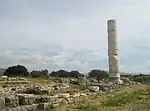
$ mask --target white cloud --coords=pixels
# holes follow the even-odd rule
[[[46,56],[35,53],[33,55],[32,53],[27,55],[22,54],[18,55],[19,54],[15,55],[14,54],[18,52],[10,51],[4,51],[6,52],[1,52],[0,54],[0,58],[4,59],[1,62],[4,64],[0,64],[0,67],[8,67],[8,63],[10,65],[14,65],[21,64],[27,66],[27,67],[30,71],[34,69],[42,69],[46,68],[50,71],[61,69],[70,70],[68,71],[74,70],[78,70],[82,72],[87,72],[89,68],[88,65],[88,63],[84,62],[86,63],[81,63],[80,61],[72,59],[72,54],[71,54],[68,52],[63,52],[57,55],[53,56]]]
[[[148,0],[140,1],[142,0],[112,0],[114,1],[106,0],[96,0],[91,2],[90,0],[75,0],[54,1],[50,0],[44,1],[38,1],[30,0],[22,1],[18,0],[14,1],[7,0],[5,1],[0,1],[0,45],[0,67],[6,67],[13,64],[24,64],[30,69],[38,69],[47,68],[53,70],[61,68],[70,70],[75,69],[82,71],[87,71],[93,68],[98,67],[106,69],[108,68],[105,63],[107,58],[107,38],[106,23],[108,19],[113,18],[117,19],[118,28],[119,44],[119,49],[121,61],[121,70],[131,72],[142,71],[145,69],[140,69],[138,63],[142,64],[146,61],[148,61],[150,55],[149,50],[150,32],[149,34],[150,17],[149,13],[150,7],[149,8],[150,1]],[[25,49],[22,51],[19,49]]]

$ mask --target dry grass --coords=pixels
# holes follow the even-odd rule
[[[27,79],[32,82],[35,83],[45,84],[49,84],[54,83],[54,82],[56,79],[57,78],[50,77],[46,77],[36,78],[28,77]]]
[[[107,94],[103,94],[95,96],[85,99],[84,99],[77,103],[72,105],[60,107],[54,110],[59,111],[94,111],[150,111],[150,86],[142,85],[138,85],[131,88],[123,88],[122,90],[114,92]]]
[[[58,107],[55,109],[52,110],[55,111],[150,111],[150,85],[137,85],[131,88],[123,88],[118,91],[112,92],[113,93],[95,95],[89,97],[84,99],[82,99],[74,104],[65,106]],[[52,83],[58,80],[55,78],[49,77],[51,78],[26,78],[30,81],[35,83],[48,84]],[[63,90],[60,92],[67,92],[71,93],[81,90],[83,91],[87,88],[85,87],[72,86],[72,89],[70,89],[63,91]],[[52,93],[57,93],[55,92],[54,92]]]

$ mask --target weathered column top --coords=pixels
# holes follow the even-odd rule
[[[110,19],[112,20],[108,20],[107,23],[107,28],[108,32],[111,31],[116,30],[116,19]]]
[[[108,23],[112,22],[116,22],[116,19],[110,19],[106,22]]]

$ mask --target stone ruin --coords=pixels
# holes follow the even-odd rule
[[[80,99],[87,98],[92,95],[111,92],[118,89],[122,87],[131,87],[136,84],[140,84],[139,83],[131,81],[128,79],[123,78],[125,79],[120,80],[119,67],[119,63],[118,50],[117,41],[116,24],[115,20],[110,20],[107,22],[108,26],[108,47],[109,67],[110,78],[108,79],[103,80],[98,83],[95,79],[91,80],[87,78],[85,78],[71,79],[64,83],[64,80],[59,79],[58,83],[50,84],[41,84],[33,83],[24,78],[20,78],[18,81],[16,78],[8,78],[4,77],[5,79],[2,87],[0,87],[0,107],[1,111],[46,111],[47,108],[50,108],[68,104],[73,104],[79,101]],[[69,88],[73,87],[71,86],[73,85],[77,85],[78,87],[82,87],[86,88],[84,90],[76,91],[69,92]],[[65,90],[65,93],[60,91]],[[52,94],[56,91],[57,93]]]
[[[23,83],[25,82],[16,82],[10,81],[5,83],[5,87],[0,88],[0,109],[4,108],[4,110],[2,111],[46,111],[47,108],[53,107],[57,107],[62,105],[73,104],[77,102],[81,99],[87,98],[92,95],[98,94],[111,92],[114,90],[116,90],[124,86],[125,87],[131,87],[135,84],[138,84],[135,82],[127,80],[129,79],[124,79],[124,84],[122,84],[120,85],[113,82],[110,82],[109,79],[105,80],[104,80],[99,83],[92,81],[92,83],[89,79],[82,78],[78,79],[71,79],[69,83],[64,83],[62,79],[61,82],[62,83],[44,84],[40,84],[29,82]],[[85,88],[85,90],[70,92],[67,90],[72,87],[72,85],[76,85],[79,87],[84,86]],[[58,92],[53,94],[53,91],[58,91]],[[14,84],[9,84],[9,82],[11,82]],[[65,90],[65,92],[60,92],[63,90]],[[70,89],[73,90],[75,89]]]
[[[5,85],[7,84],[7,86],[0,88],[0,109],[4,108],[5,110],[3,111],[37,111],[46,110],[47,107],[50,106],[56,107],[64,104],[71,104],[75,102],[77,98],[79,98],[87,95],[86,93],[78,92],[70,94],[69,92],[67,93],[61,93],[53,94],[52,96],[51,92],[57,90],[64,90],[70,87],[68,84],[61,83],[47,84],[36,84],[29,82],[25,84],[21,84],[24,82],[20,82],[18,85],[19,82],[13,82],[13,84],[9,84],[10,80],[9,82],[6,82]]]

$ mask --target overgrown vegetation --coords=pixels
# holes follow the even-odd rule
[[[52,71],[50,75],[50,76],[55,77],[80,77],[84,76],[84,75],[77,71],[73,71],[69,72],[64,70],[60,70],[56,71]]]
[[[29,74],[26,67],[21,65],[16,65],[18,66],[13,66],[9,67],[5,70],[4,75],[9,76],[29,76]]]
[[[124,78],[125,77],[126,77],[130,79],[131,80],[145,84],[150,84],[150,75],[146,74],[140,74],[136,75],[122,75],[120,76]]]
[[[53,104],[49,104],[46,108],[46,111],[54,111],[54,107]]]
[[[108,73],[106,71],[95,69],[94,69],[88,73],[89,77],[95,77],[96,78],[99,83],[100,81],[101,80],[105,78],[109,77]]]
[[[144,75],[140,76],[137,76],[133,77],[133,80],[141,83],[150,83],[150,76],[148,75]]]
[[[58,109],[62,111],[68,111],[66,110],[73,111],[142,111],[150,109],[150,103],[149,105],[150,99],[150,86],[146,85],[136,85],[136,86],[129,88],[124,88],[121,90],[107,94],[102,94],[95,96],[82,100],[78,103],[69,106],[59,107]],[[56,111],[58,111],[57,109]]]
[[[131,102],[135,103],[141,100],[144,100],[148,98],[150,99],[150,90],[147,86],[146,88],[141,88],[131,91],[131,92],[127,90],[123,91],[119,93],[108,95],[105,97],[107,98],[103,103],[104,106],[112,106],[110,107],[117,106],[122,106],[128,104],[132,103]]]

